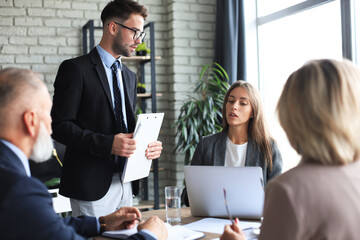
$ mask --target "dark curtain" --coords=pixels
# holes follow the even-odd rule
[[[244,23],[243,4],[243,0],[217,0],[216,19],[215,48],[214,61],[220,64],[226,71],[229,76],[230,84],[238,80],[245,80],[245,42]]]

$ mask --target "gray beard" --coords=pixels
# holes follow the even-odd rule
[[[52,139],[51,138],[50,134],[48,134],[45,126],[43,122],[41,122],[40,125],[39,134],[33,147],[32,154],[31,153],[30,159],[31,159],[36,162],[39,163],[49,160],[52,154],[53,148],[54,148]]]

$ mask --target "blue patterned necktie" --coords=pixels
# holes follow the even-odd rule
[[[118,60],[116,60],[111,67],[112,71],[113,79],[113,84],[114,104],[114,112],[116,120],[116,127],[117,133],[127,133],[127,129],[123,118],[122,107],[122,101],[119,86],[119,81],[118,72],[119,66],[120,64]]]

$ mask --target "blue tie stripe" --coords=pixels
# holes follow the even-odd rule
[[[122,101],[119,86],[119,80],[118,71],[120,63],[116,60],[111,67],[113,79],[113,83],[114,105],[114,112],[116,120],[116,129],[117,133],[127,133],[127,129],[123,118],[122,107]],[[123,169],[125,162],[126,158],[121,156],[118,156],[118,157],[114,159],[115,163],[114,168],[114,172],[123,171]]]
[[[111,67],[112,71],[113,79],[113,84],[114,104],[114,112],[116,120],[116,126],[117,132],[126,133],[127,133],[127,129],[123,118],[122,107],[122,101],[119,86],[119,82],[118,71],[120,63],[116,60]]]

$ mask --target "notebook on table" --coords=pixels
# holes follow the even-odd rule
[[[264,200],[263,175],[261,167],[235,167],[213,166],[185,166],[184,171],[187,191],[190,205],[190,209],[193,216],[212,217],[228,217],[225,206],[223,189],[226,188],[226,194],[228,207],[233,217],[237,217],[241,219],[260,219],[262,215]]]
[[[171,224],[165,223],[165,225],[168,231],[168,236],[167,240],[192,240],[200,238],[206,235],[202,232],[192,230],[180,225],[173,226],[169,225]],[[113,231],[106,231],[102,233],[103,236],[110,237],[116,239],[125,239],[134,234],[137,233],[137,227],[130,229],[117,230]]]

